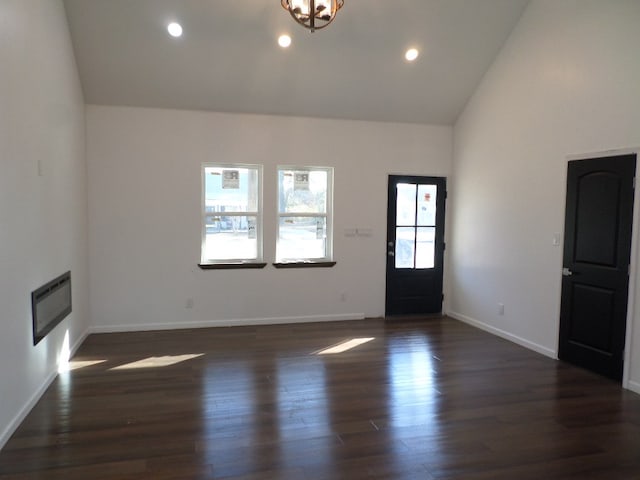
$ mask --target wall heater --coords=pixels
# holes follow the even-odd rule
[[[34,346],[38,343],[58,324],[72,311],[71,292],[71,272],[69,271],[33,291],[31,295],[32,303],[33,333],[33,340]]]

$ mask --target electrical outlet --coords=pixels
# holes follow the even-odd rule
[[[193,308],[194,304],[194,300],[191,298],[187,298],[185,304],[185,308],[189,309]]]
[[[502,303],[498,303],[498,314],[502,316],[504,315],[504,304]]]

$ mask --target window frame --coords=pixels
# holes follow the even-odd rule
[[[231,268],[261,268],[265,266],[263,254],[263,181],[264,170],[263,165],[253,164],[209,162],[202,162],[201,167],[201,238],[200,267],[204,269]],[[212,212],[207,212],[206,197],[206,172],[207,168],[219,168],[224,170],[243,169],[254,169],[257,173],[256,210],[236,211],[225,211],[223,216],[234,217],[256,217],[256,258],[230,258],[218,259],[206,257],[207,218]]]
[[[277,165],[276,186],[276,247],[275,256],[276,260],[274,264],[277,268],[291,268],[295,266],[314,266],[331,267],[335,265],[333,258],[333,202],[334,180],[334,167],[329,167],[290,165]],[[323,171],[327,173],[326,198],[326,205],[324,213],[295,212],[281,212],[279,199],[281,186],[280,181],[280,174],[282,171],[305,172]],[[280,235],[281,219],[286,217],[323,218],[325,222],[325,234],[324,257],[288,257],[280,256]]]

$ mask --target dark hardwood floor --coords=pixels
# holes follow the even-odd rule
[[[0,453],[0,480],[11,479],[245,479],[512,479],[640,479],[640,397],[601,377],[542,356],[449,318],[405,321],[372,320],[330,323],[91,335],[74,358],[71,371],[59,376]],[[319,354],[321,350],[351,339],[371,339],[345,352]]]

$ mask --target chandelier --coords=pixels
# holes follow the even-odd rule
[[[297,22],[312,32],[325,27],[331,23],[335,17],[337,12],[344,4],[344,0],[281,0],[282,5],[291,15]]]

